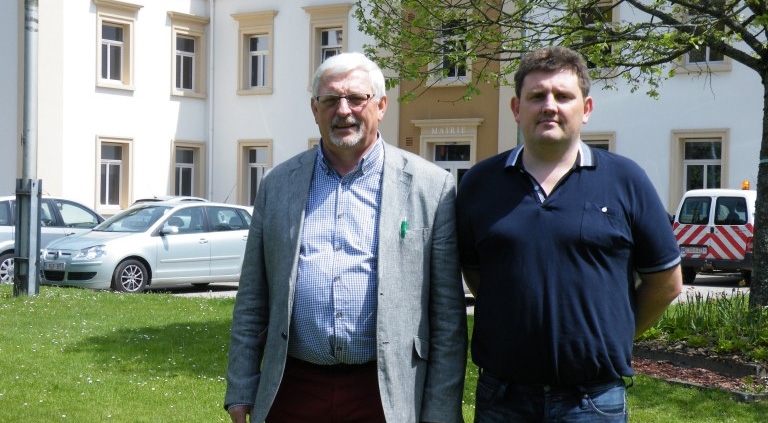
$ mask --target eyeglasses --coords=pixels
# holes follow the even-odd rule
[[[371,94],[366,94],[354,93],[341,96],[339,95],[331,94],[319,95],[315,97],[316,102],[323,108],[334,108],[338,106],[340,99],[345,98],[350,108],[360,108],[367,104],[370,99],[375,95]]]

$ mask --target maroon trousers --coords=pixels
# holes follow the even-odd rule
[[[376,361],[360,365],[347,365],[325,366],[316,365],[288,357],[283,377],[274,402],[266,418],[266,423],[386,423],[383,412],[378,384]]]

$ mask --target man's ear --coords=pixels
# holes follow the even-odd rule
[[[510,101],[510,107],[513,113],[514,117],[517,122],[519,122],[518,118],[520,105],[519,100],[517,97],[513,97]]]
[[[377,108],[378,118],[380,122],[383,118],[386,112],[387,106],[387,96],[385,95],[383,96],[382,96],[377,105]]]

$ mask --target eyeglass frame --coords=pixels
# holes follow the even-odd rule
[[[374,94],[351,93],[346,95],[326,94],[318,95],[314,97],[315,101],[319,106],[327,109],[336,108],[338,107],[342,98],[346,99],[349,109],[362,109],[368,104],[371,99],[377,96]],[[366,96],[366,99],[358,105],[354,105],[350,102],[349,97],[352,96]],[[330,105],[325,105],[320,101],[321,97],[330,97],[335,98],[334,104]]]

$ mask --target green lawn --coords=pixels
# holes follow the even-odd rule
[[[150,422],[230,422],[222,407],[227,345],[233,299],[187,298],[155,293],[128,295],[63,288],[42,287],[40,296],[13,298],[11,287],[4,284],[0,291],[0,422],[24,423],[29,422],[123,422],[127,423]],[[629,393],[632,422],[653,423],[764,422],[768,411],[767,403],[742,404],[733,401],[729,395],[683,388],[640,376]],[[474,389],[478,370],[469,363],[464,403],[464,417],[470,423],[474,414]]]

